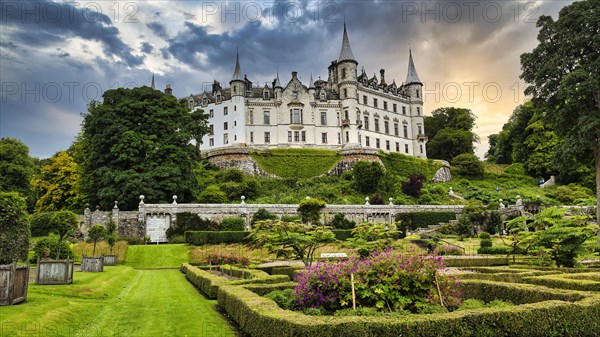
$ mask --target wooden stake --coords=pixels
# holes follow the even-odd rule
[[[356,302],[355,291],[354,280],[354,276],[352,272],[351,274],[351,282],[352,298],[352,302],[353,310],[357,309],[356,308]]]
[[[435,283],[437,288],[438,295],[440,302],[441,306],[445,308],[445,305],[444,305],[442,296],[440,288],[438,281],[437,274],[437,270],[434,274]]]

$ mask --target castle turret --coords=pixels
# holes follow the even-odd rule
[[[314,84],[312,72],[310,76],[310,81],[308,86],[309,98],[311,102],[314,102],[316,98],[316,89]]]
[[[245,93],[245,81],[241,74],[241,69],[239,59],[239,53],[236,52],[236,63],[234,73],[232,77],[232,79],[229,83],[231,88],[231,96],[243,96]]]
[[[344,27],[342,45],[339,57],[335,65],[338,93],[341,101],[342,115],[342,143],[346,146],[360,146],[358,130],[358,125],[360,118],[357,112],[358,94],[357,67],[358,63],[355,59],[351,48],[345,22]]]
[[[423,104],[422,89],[423,85],[417,74],[412,56],[412,52],[409,48],[409,60],[407,76],[404,86],[406,94],[409,96],[411,102],[410,105],[410,113],[413,118],[411,118],[411,124],[413,139],[413,152],[415,156],[425,158],[427,157],[426,152],[426,146],[427,138],[424,131],[423,108]]]
[[[275,98],[277,101],[281,101],[282,99],[282,95],[283,89],[280,82],[278,70],[277,68],[277,72],[276,77],[273,82],[273,86]]]
[[[422,89],[423,85],[421,81],[418,76],[413,60],[412,56],[412,52],[409,48],[409,61],[407,75],[405,83],[405,88],[406,92],[412,100],[421,101],[422,103]]]

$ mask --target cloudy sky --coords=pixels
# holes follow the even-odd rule
[[[347,23],[351,45],[357,60],[370,76],[385,68],[388,84],[394,78],[399,85],[406,77],[409,44],[412,50],[419,76],[424,83],[425,111],[429,113],[436,108],[446,106],[467,107],[477,115],[477,132],[481,139],[476,153],[482,157],[488,147],[487,136],[500,130],[515,107],[524,100],[519,55],[536,47],[536,20],[541,14],[557,17],[559,9],[573,2],[569,0],[521,1],[358,1],[291,1],[287,2],[233,1],[4,1],[0,3],[0,137],[15,137],[27,144],[33,157],[49,157],[59,150],[68,148],[80,128],[81,116],[90,100],[100,99],[103,91],[113,88],[149,85],[154,71],[159,90],[171,83],[178,98],[201,92],[215,79],[226,85],[233,73],[236,49],[239,48],[242,70],[253,82],[261,85],[272,80],[278,68],[282,82],[288,82],[291,71],[297,71],[301,80],[307,83],[310,76],[326,78],[328,64],[339,56],[344,18]]]

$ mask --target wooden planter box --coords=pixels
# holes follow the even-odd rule
[[[0,305],[11,305],[26,301],[27,296],[29,273],[29,264],[18,266],[14,263],[7,265],[0,265]]]
[[[73,260],[68,259],[66,260],[37,260],[37,267],[36,284],[41,285],[50,285],[69,284],[73,282],[73,274],[74,264]]]
[[[81,271],[84,272],[103,272],[104,263],[104,259],[102,256],[96,257],[89,257],[83,256],[82,258],[81,267]]]
[[[116,266],[118,263],[117,255],[104,255],[103,258],[103,262],[105,266]]]

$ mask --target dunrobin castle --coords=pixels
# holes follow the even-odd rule
[[[187,103],[191,109],[203,109],[209,116],[208,122],[211,132],[202,139],[201,150],[209,156],[229,155],[248,153],[248,150],[261,150],[273,148],[318,148],[338,150],[344,153],[352,152],[373,153],[380,150],[426,158],[426,138],[424,134],[423,115],[422,83],[419,78],[409,50],[408,71],[405,82],[397,86],[395,81],[386,80],[385,70],[381,69],[378,76],[368,76],[363,67],[358,74],[358,63],[353,54],[345,24],[339,58],[329,64],[327,80],[313,80],[312,73],[308,85],[300,81],[296,72],[292,72],[291,79],[285,84],[281,83],[278,72],[271,85],[255,86],[242,71],[238,53],[232,78],[228,88],[223,89],[219,82],[215,81],[210,92],[189,96]]]

